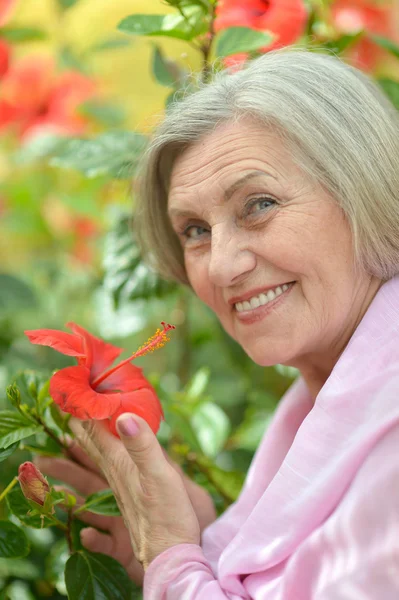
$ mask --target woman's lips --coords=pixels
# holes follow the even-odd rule
[[[258,307],[243,311],[239,312],[234,308],[234,313],[237,319],[239,319],[242,323],[249,324],[256,322],[262,319],[272,312],[274,307],[281,303],[285,301],[293,288],[296,282],[289,283],[288,289],[274,299],[265,304]]]

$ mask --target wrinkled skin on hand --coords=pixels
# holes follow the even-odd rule
[[[86,512],[80,513],[79,518],[89,526],[81,531],[81,542],[89,551],[107,554],[122,564],[130,577],[137,585],[143,585],[144,569],[135,556],[132,547],[129,534],[122,517],[108,517]],[[109,483],[105,477],[103,472],[81,447],[76,440],[71,440],[69,446],[70,459],[58,458],[36,457],[35,462],[43,473],[65,483],[58,489],[63,489],[77,496],[76,510],[83,502],[85,497],[91,494],[110,487]],[[187,477],[179,465],[172,461],[163,448],[164,456],[168,462],[181,477],[198,520],[201,532],[210,524],[216,520],[217,516],[213,501],[211,497],[206,490]],[[100,529],[107,533],[102,533],[96,529]]]

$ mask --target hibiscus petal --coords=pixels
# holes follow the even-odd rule
[[[57,330],[47,329],[40,329],[36,330],[28,330],[24,331],[32,344],[35,344],[49,346],[61,353],[70,356],[74,356],[81,357],[85,356],[83,341],[81,337],[72,334]]]
[[[98,392],[107,392],[112,391],[131,392],[143,388],[152,387],[142,373],[142,369],[130,363],[126,363],[105,379],[94,389]]]
[[[62,369],[52,376],[50,383],[50,394],[54,401],[63,411],[67,412],[80,419],[85,420],[93,419],[100,420],[110,417],[122,405],[121,394],[117,393],[97,393],[90,386],[90,370],[84,366],[73,366]]]
[[[72,322],[66,324],[75,334],[80,335],[84,342],[86,360],[79,363],[89,368],[91,372],[91,380],[93,380],[109,367],[110,367],[117,357],[122,353],[124,349],[115,346],[91,334],[83,328]]]
[[[161,422],[164,418],[163,410],[160,402],[153,389],[143,389],[120,395],[122,402],[120,409],[119,407],[112,416],[110,422],[110,431],[119,438],[116,428],[116,421],[119,416],[125,412],[136,414],[144,419],[149,425],[154,433],[155,435],[159,428]]]

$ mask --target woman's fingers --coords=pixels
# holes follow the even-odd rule
[[[75,489],[84,496],[97,492],[107,487],[107,485],[103,478],[96,474],[88,471],[83,467],[66,459],[56,457],[52,458],[48,457],[38,456],[34,458],[34,462],[39,469],[45,474],[65,483]]]
[[[72,456],[72,458],[85,467],[94,473],[95,473],[104,479],[105,482],[104,476],[101,470],[98,466],[79,445],[75,439],[69,438],[67,440],[68,446],[68,450]]]

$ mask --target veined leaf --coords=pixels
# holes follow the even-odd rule
[[[21,558],[25,556],[29,553],[29,542],[23,530],[14,524],[8,521],[0,521],[0,557],[5,558]]]
[[[32,511],[32,507],[27,500],[19,487],[12,489],[7,495],[6,500],[10,512],[13,514],[25,525],[37,529],[41,529],[44,527],[49,527],[55,525],[52,521],[46,517],[42,517],[39,515],[34,515],[30,514]]]
[[[119,178],[130,178],[147,144],[147,138],[139,133],[127,131],[111,131],[92,139],[70,139],[57,146],[49,162],[54,166],[69,169],[74,169],[83,172],[88,178],[106,174]]]
[[[6,459],[11,455],[12,455],[19,445],[19,442],[17,442],[9,446],[8,447],[8,448],[0,450],[0,462],[4,461]]]
[[[86,511],[101,515],[110,516],[120,516],[121,514],[114,495],[111,489],[106,489],[90,495],[86,498],[85,502],[75,513],[79,514],[80,513]]]
[[[116,307],[126,302],[154,297],[162,297],[177,290],[176,284],[163,280],[153,271],[143,263],[139,249],[135,241],[131,226],[132,222],[130,215],[122,214],[116,221],[114,226],[106,236],[104,251],[104,288],[112,294]]]
[[[128,34],[150,36],[158,36],[171,37],[188,41],[192,39],[196,36],[207,31],[207,24],[203,19],[203,10],[197,6],[191,6],[190,9],[185,11],[186,19],[180,14],[157,15],[137,14],[131,15],[123,19],[118,26],[118,30]]]
[[[131,600],[133,588],[132,583],[123,567],[117,561],[110,557],[99,553],[92,553],[85,550],[74,553],[68,560],[65,569],[65,580],[69,598],[73,599],[96,600]]]
[[[19,413],[12,411],[0,411],[0,449],[5,449],[7,448],[16,442],[42,431],[42,426],[35,424],[24,417]]]
[[[236,53],[253,51],[270,44],[274,41],[275,37],[272,33],[255,30],[247,27],[231,27],[220,32],[216,37],[216,54],[220,57],[225,57]]]

